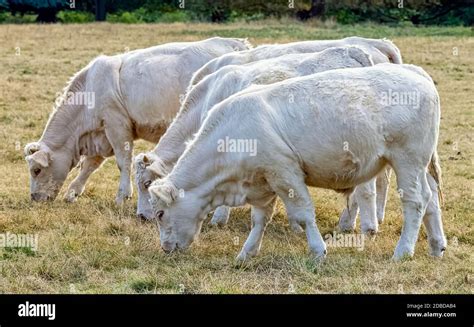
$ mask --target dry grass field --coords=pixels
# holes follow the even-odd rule
[[[38,233],[39,245],[37,252],[25,249],[0,248],[0,293],[382,293],[474,293],[474,165],[474,39],[469,28],[396,29],[371,27],[304,26],[300,24],[271,22],[271,24],[235,25],[184,24],[154,25],[87,24],[81,25],[0,25],[0,233]],[[405,62],[420,65],[430,73],[436,82],[441,97],[442,113],[439,149],[443,171],[445,199],[443,215],[448,244],[444,259],[435,259],[428,256],[426,235],[422,227],[414,259],[396,263],[390,260],[401,230],[402,214],[393,176],[386,217],[375,240],[366,240],[363,252],[353,248],[328,248],[328,256],[324,263],[315,264],[308,258],[305,236],[295,234],[290,230],[281,202],[264,238],[261,254],[245,266],[236,266],[234,259],[248,234],[250,225],[249,208],[240,208],[233,211],[229,225],[223,228],[204,226],[199,242],[187,253],[167,255],[160,250],[158,233],[154,225],[142,223],[135,218],[136,197],[122,208],[114,204],[119,172],[111,158],[90,180],[85,193],[76,203],[68,204],[58,198],[54,203],[40,204],[30,202],[28,171],[23,156],[23,145],[39,138],[52,108],[57,92],[63,88],[70,76],[99,54],[112,54],[172,41],[189,41],[217,35],[248,37],[253,44],[348,36],[356,34],[369,37],[389,37],[400,47]],[[323,235],[330,233],[336,228],[339,214],[346,204],[341,196],[332,191],[312,189],[318,224]],[[151,149],[154,145],[139,141],[136,151]]]

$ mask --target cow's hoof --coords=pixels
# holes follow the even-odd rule
[[[376,227],[370,227],[366,228],[362,227],[362,233],[366,235],[366,236],[370,238],[374,238],[378,232],[378,228]]]
[[[310,250],[310,256],[312,260],[316,263],[320,263],[324,261],[327,255],[327,249],[323,249],[325,250]]]
[[[339,220],[338,226],[338,230],[343,233],[349,233],[354,232],[355,228],[355,221],[351,221],[348,219],[343,218],[345,217],[341,217]]]
[[[351,233],[355,231],[355,227],[350,225],[343,225],[339,224],[338,229],[339,232],[344,233]]]
[[[215,213],[212,218],[210,222],[210,225],[215,226],[222,227],[226,225],[228,221],[228,217],[226,214],[225,216],[221,215]]]
[[[303,233],[304,231],[303,227],[297,222],[291,222],[290,224],[291,230],[295,233],[300,234],[298,233]]]
[[[131,199],[131,196],[117,196],[115,200],[115,203],[119,206],[123,205],[125,202]]]
[[[377,212],[377,218],[378,224],[382,224],[383,220],[384,222],[385,212],[383,211],[379,211],[381,212]]]
[[[245,262],[247,260],[247,256],[246,253],[240,252],[235,259],[235,260],[237,264],[241,264]]]
[[[349,212],[348,209],[344,209],[339,218],[338,227],[339,231],[343,233],[349,233],[354,231],[356,226],[356,218],[357,212],[350,214],[350,210]]]
[[[242,264],[246,262],[250,261],[250,259],[258,255],[259,251],[259,249],[255,249],[245,250],[243,248],[236,258],[236,262]]]
[[[443,257],[444,253],[446,250],[446,240],[440,240],[440,241],[433,239],[429,239],[429,253],[431,256],[440,258]]]
[[[245,251],[242,250],[237,256],[235,259],[237,265],[242,265],[246,263],[250,260],[251,256]]]
[[[399,246],[398,245],[394,252],[394,255],[392,256],[392,260],[396,262],[404,261],[412,258],[414,254],[414,253],[412,250]]]

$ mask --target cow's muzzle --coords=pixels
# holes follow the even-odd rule
[[[166,241],[162,243],[162,247],[161,245],[163,251],[168,254],[178,249],[178,244],[176,242],[172,242]]]
[[[34,201],[38,202],[42,202],[51,201],[52,199],[53,198],[49,195],[44,193],[32,193],[31,195],[31,199]]]

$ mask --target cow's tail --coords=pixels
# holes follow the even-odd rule
[[[391,63],[398,64],[403,64],[403,63],[400,51],[396,45],[391,41],[387,39],[382,39],[380,43],[376,46],[380,52],[381,51],[388,58]]]
[[[442,191],[442,173],[438,154],[436,148],[434,152],[435,153],[433,153],[428,167],[428,171],[429,173],[433,178],[437,184],[438,194],[438,198],[441,206],[443,203],[444,199]]]

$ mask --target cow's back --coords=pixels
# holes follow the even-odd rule
[[[257,110],[263,110],[269,125],[273,126],[274,135],[268,138],[267,142],[279,137],[291,146],[293,153],[298,155],[308,177],[308,185],[331,188],[345,189],[362,182],[386,164],[392,150],[416,151],[425,147],[431,154],[429,146],[435,144],[439,126],[439,99],[433,83],[412,68],[398,65],[385,64],[367,68],[340,69],[292,79],[266,86],[254,87],[235,95],[232,101],[234,106],[239,106],[239,102],[246,103],[265,103]],[[416,96],[413,103],[391,103],[389,92]],[[264,146],[258,151],[266,151]],[[386,104],[383,99],[388,96]],[[241,110],[247,110],[242,106]]]
[[[122,64],[120,70],[120,91],[123,103],[133,124],[137,129],[137,138],[144,138],[155,143],[163,131],[161,127],[170,123],[178,111],[193,73],[210,60],[226,51],[233,51],[231,47],[225,47],[216,39],[212,39],[208,42],[204,41],[200,42],[176,43],[154,47],[122,56]],[[146,132],[147,131],[156,131],[157,136]]]

